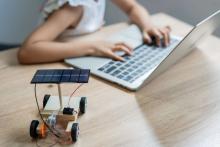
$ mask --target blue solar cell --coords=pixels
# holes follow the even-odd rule
[[[69,81],[69,82],[73,82],[77,83],[79,78],[80,70],[81,69],[76,69],[72,71],[70,80]]]
[[[53,75],[57,76],[58,75],[62,76],[63,70],[57,69],[56,70],[52,70],[54,71]]]
[[[35,75],[31,82],[32,83],[42,83],[44,78],[45,73],[46,75],[46,70],[38,70]]]
[[[59,81],[62,82],[69,82],[71,77],[72,70],[64,70],[62,76],[61,80]]]
[[[86,69],[82,69],[80,73],[81,74],[85,75],[89,75],[90,74],[90,70]]]
[[[40,75],[38,76],[34,76],[31,82],[32,83],[40,83],[40,81],[42,81],[44,77],[42,74],[42,76]]]
[[[55,71],[53,70],[45,70],[45,74],[44,75],[52,76]]]
[[[57,76],[53,76],[50,80],[51,81],[47,83],[60,83],[61,75],[55,75]]]
[[[86,76],[80,76],[79,79],[78,83],[88,83],[88,77]]]
[[[38,75],[45,75],[46,71],[47,70],[38,70],[35,75],[35,76]]]
[[[82,83],[88,83],[90,72],[90,70],[89,70],[83,69],[85,70],[81,70],[79,78],[79,81],[77,82]]]
[[[63,75],[67,74],[65,75],[71,75],[71,74],[73,70],[63,70]]]
[[[72,70],[72,71],[71,75],[79,75],[81,71],[81,69],[76,69]]]
[[[60,83],[61,78],[62,76],[63,70],[54,70],[52,77],[50,82],[53,83]]]
[[[41,83],[47,83],[51,81],[54,71],[55,70],[45,70],[44,77],[41,81],[43,82]]]

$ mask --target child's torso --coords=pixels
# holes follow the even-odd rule
[[[43,11],[44,18],[47,18],[49,14],[63,6],[64,4],[69,3],[69,5],[75,7],[80,5],[83,6],[83,15],[80,21],[76,27],[72,29],[68,29],[64,32],[63,32],[62,36],[71,36],[80,35],[84,34],[91,33],[99,29],[104,24],[105,4],[105,0],[48,0],[48,1],[45,5]]]

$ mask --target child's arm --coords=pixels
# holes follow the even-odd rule
[[[127,13],[127,14],[131,20],[133,22],[139,26],[143,31],[144,40],[148,43],[150,43],[152,42],[151,37],[153,37],[153,35],[156,39],[157,45],[160,45],[161,43],[161,38],[164,38],[165,44],[166,47],[168,45],[170,40],[169,35],[169,34],[171,30],[169,26],[167,26],[163,28],[158,28],[154,26],[151,22],[150,17],[146,9],[142,6],[135,0],[112,0],[116,5],[120,7],[123,11]]]
[[[82,7],[71,7],[66,5],[52,14],[47,21],[29,36],[20,49],[18,53],[18,59],[20,63],[25,64],[42,63],[49,62],[53,62],[62,60],[66,58],[82,56],[90,55],[99,56],[105,56],[119,60],[123,60],[122,57],[117,56],[113,51],[120,50],[124,51],[130,55],[131,49],[124,44],[116,45],[108,42],[102,41],[88,42],[81,40],[81,41],[61,42],[55,41],[57,37],[69,27],[75,27],[80,20],[83,12]]]

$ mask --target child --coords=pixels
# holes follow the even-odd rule
[[[66,58],[85,56],[102,56],[111,58],[117,60],[123,61],[122,57],[115,54],[116,51],[123,51],[129,55],[132,53],[132,49],[125,43],[118,43],[114,44],[110,42],[103,40],[97,40],[92,42],[82,41],[75,41],[63,42],[56,40],[60,36],[69,36],[80,35],[94,32],[101,28],[103,24],[104,20],[105,6],[106,0],[47,0],[47,1],[43,9],[43,12],[45,16],[44,23],[40,26],[28,37],[19,50],[18,55],[18,59],[21,64],[27,64],[42,63],[60,61]],[[143,32],[144,41],[147,43],[152,43],[152,37],[156,38],[156,44],[159,45],[162,37],[164,44],[166,47],[169,43],[170,38],[169,37],[170,29],[168,26],[163,28],[158,28],[151,23],[149,14],[145,8],[140,5],[137,1],[133,0],[112,0],[117,6],[127,14],[132,22],[139,26],[139,27]]]

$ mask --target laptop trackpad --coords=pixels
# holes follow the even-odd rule
[[[77,58],[67,59],[64,61],[70,64],[74,65],[79,68],[88,69],[93,69],[93,70],[98,68],[107,63],[110,61],[111,61],[111,59],[98,57],[79,57],[81,58]]]

